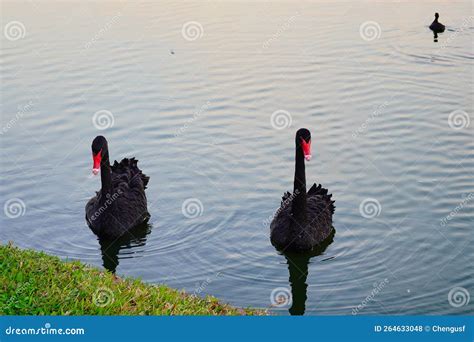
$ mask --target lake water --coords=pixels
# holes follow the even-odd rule
[[[305,2],[257,3],[83,3],[2,3],[1,72],[1,147],[1,242],[13,241],[17,245],[115,270],[120,276],[140,277],[148,283],[162,283],[200,295],[211,294],[235,306],[269,308],[278,314],[464,314],[473,312],[474,279],[473,254],[474,191],[473,42],[474,23],[472,3],[446,3],[335,3]],[[334,218],[335,235],[332,244],[311,256],[283,256],[270,245],[268,220],[278,207],[283,192],[292,189],[294,166],[294,134],[299,127],[312,130],[313,160],[307,164],[307,182],[320,182],[332,192],[337,206]],[[100,186],[100,178],[91,176],[91,141],[98,134],[107,136],[112,160],[135,155],[143,171],[151,178],[147,192],[151,218],[148,226],[115,244],[100,243],[85,224],[84,205]],[[436,11],[447,28],[436,41],[428,28]],[[293,306],[287,299],[292,288]]]

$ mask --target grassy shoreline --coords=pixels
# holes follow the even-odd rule
[[[173,289],[163,285],[152,285],[146,284],[139,280],[130,278],[119,278],[108,272],[102,271],[77,261],[62,261],[57,257],[48,255],[44,253],[30,250],[22,250],[9,244],[0,246],[0,315],[264,315],[268,313],[264,310],[242,309],[233,307],[227,304],[223,304],[213,297],[202,298]]]

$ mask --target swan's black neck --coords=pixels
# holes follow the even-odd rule
[[[307,220],[306,209],[307,200],[306,191],[306,185],[305,168],[304,155],[301,146],[297,141],[296,145],[295,162],[294,188],[293,190],[292,213],[293,217],[300,225],[304,226]]]
[[[110,194],[112,189],[111,174],[110,164],[109,159],[109,155],[108,148],[105,148],[101,151],[103,151],[103,156],[102,156],[100,168],[101,172],[101,191],[103,195]],[[101,197],[105,199],[105,196]]]

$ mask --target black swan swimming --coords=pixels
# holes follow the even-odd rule
[[[295,170],[293,194],[287,192],[283,195],[280,208],[278,209],[270,226],[271,234],[271,242],[278,249],[284,251],[295,251],[299,252],[311,250],[329,238],[334,229],[332,226],[332,216],[335,210],[334,201],[331,200],[332,195],[328,194],[328,190],[314,184],[308,191],[306,191],[305,158],[308,162],[311,158],[311,135],[308,129],[302,128],[297,131],[295,139],[296,150],[295,161]]]
[[[435,13],[435,18],[431,25],[429,27],[432,31],[436,33],[440,33],[444,32],[445,28],[446,27],[442,24],[438,22],[439,14],[437,13]]]
[[[112,239],[118,238],[139,224],[147,220],[149,216],[147,209],[147,202],[145,191],[149,178],[138,168],[137,164],[138,160],[125,158],[118,164],[116,160],[113,165],[110,165],[109,158],[109,153],[107,140],[102,136],[98,136],[92,141],[93,172],[96,176],[100,170],[101,178],[101,189],[94,197],[90,199],[86,206],[86,219],[89,226],[92,230],[99,238]]]

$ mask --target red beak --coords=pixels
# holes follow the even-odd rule
[[[97,175],[99,173],[102,156],[101,155],[101,149],[97,154],[93,155],[93,169],[92,171],[94,175]]]
[[[310,161],[311,159],[311,140],[308,142],[306,142],[302,137],[301,140],[301,145],[303,150],[304,156],[307,161]]]

